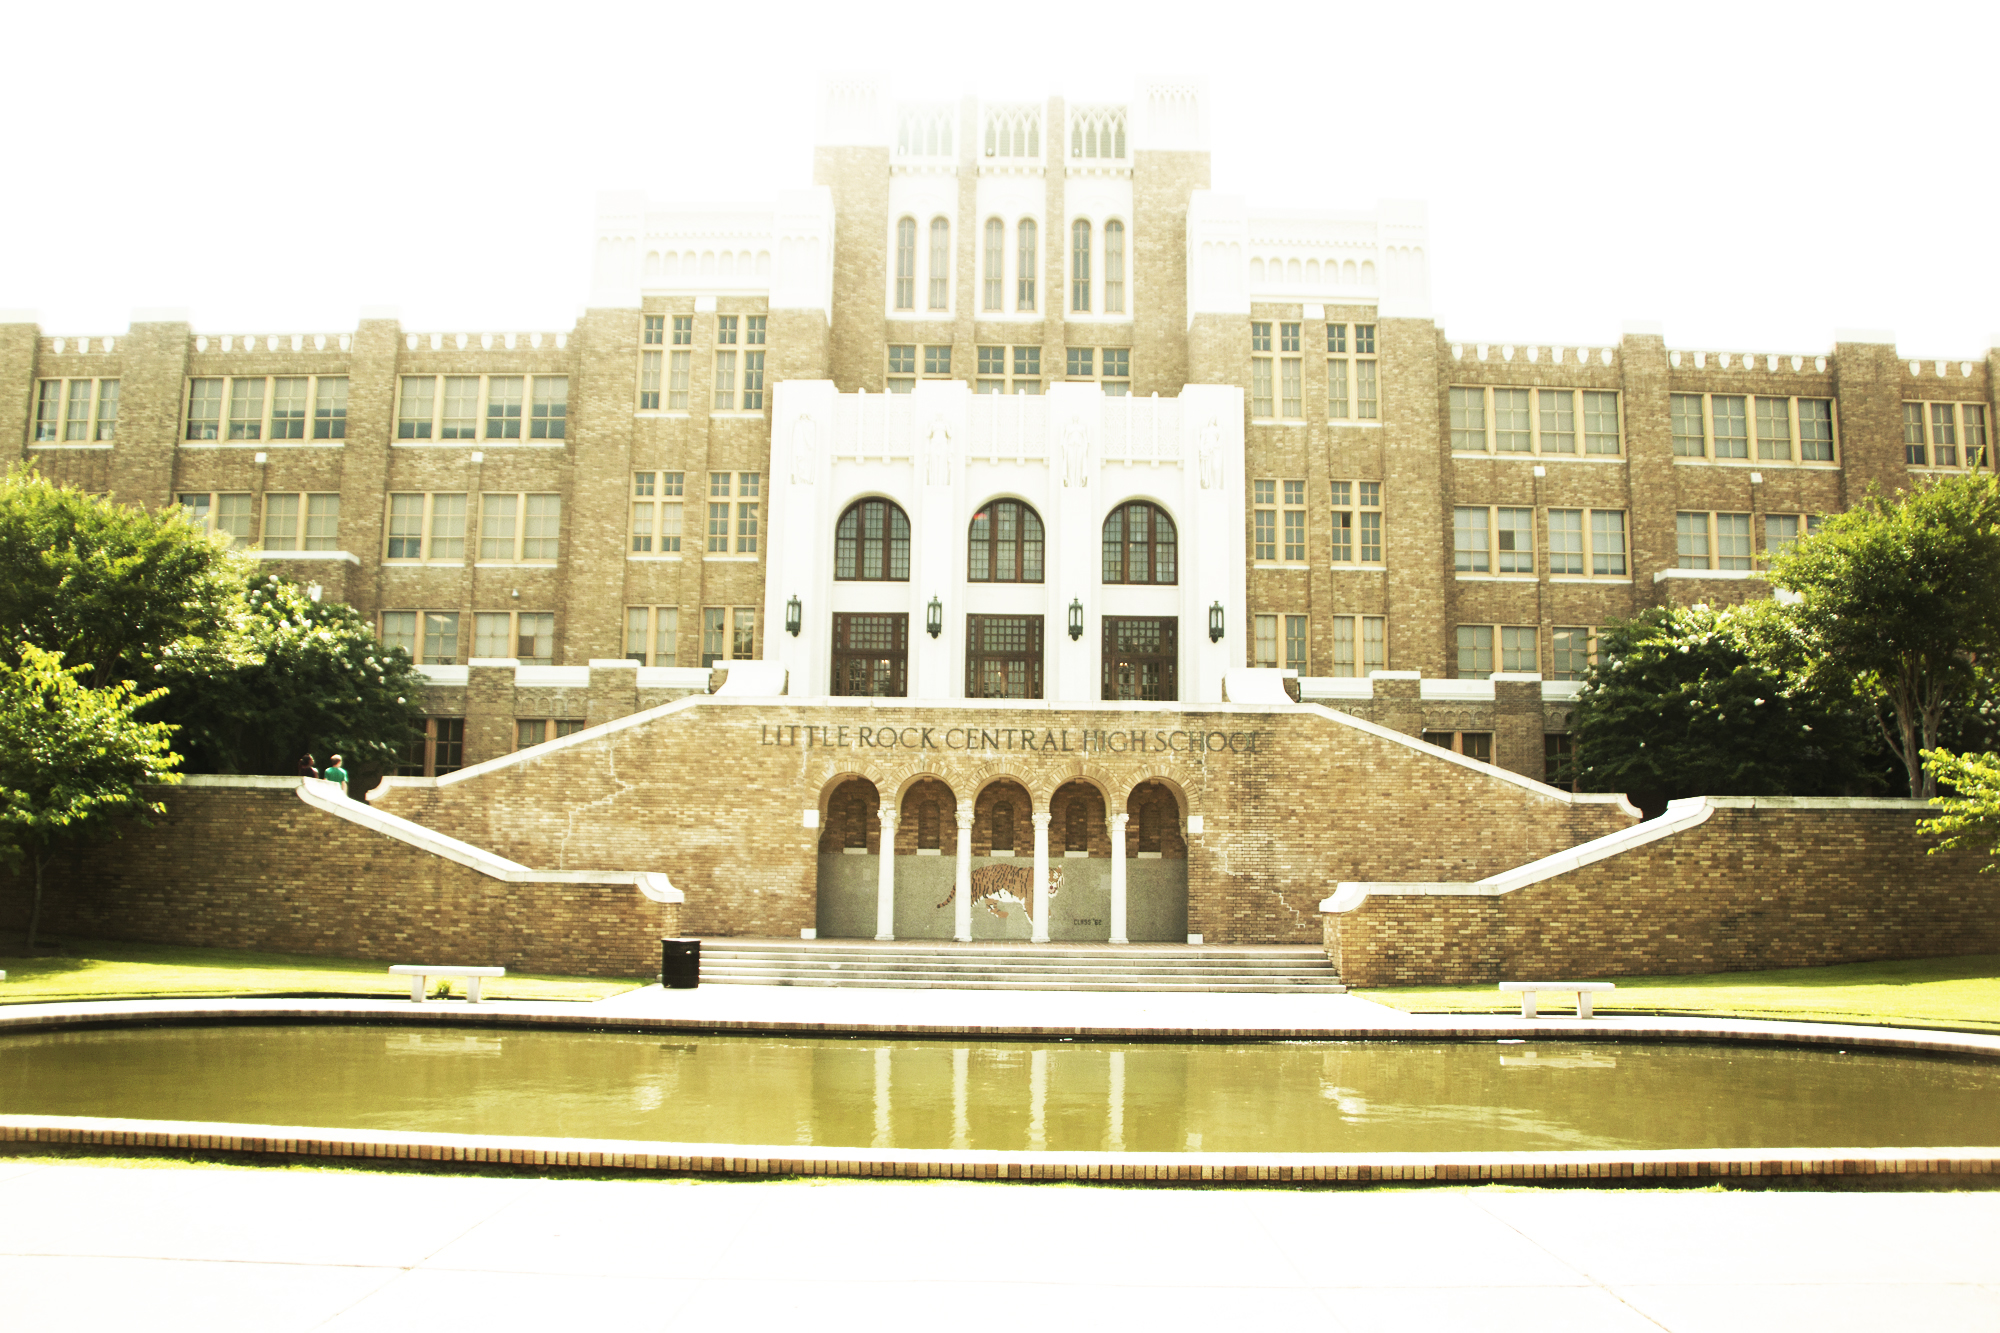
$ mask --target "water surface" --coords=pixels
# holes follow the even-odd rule
[[[2000,1145],[2000,1064],[1928,1057],[1736,1046],[1352,1042],[1235,1045],[905,1041],[300,1025],[119,1029],[0,1037],[0,1113],[126,1117],[412,1131],[830,1147],[1087,1151],[1483,1151]]]

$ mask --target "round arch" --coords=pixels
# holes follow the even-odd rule
[[[1166,507],[1148,498],[1130,498],[1110,508],[1101,525],[1101,552],[1100,581],[1107,585],[1174,586],[1179,582],[1179,555],[1178,524]]]
[[[996,495],[976,507],[968,523],[966,577],[971,583],[1044,583],[1045,577],[1046,528],[1038,511],[1027,500],[1011,495]]]
[[[906,582],[910,579],[911,527],[907,513],[897,502],[885,496],[871,494],[855,498],[842,511],[835,525],[834,579],[839,582]]]

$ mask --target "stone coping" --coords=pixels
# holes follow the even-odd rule
[[[716,1144],[449,1134],[82,1117],[0,1116],[0,1143],[121,1149],[241,1153],[261,1156],[480,1164],[746,1177],[793,1176],[1239,1185],[1250,1184],[1622,1180],[1707,1180],[1815,1176],[2000,1175],[2000,1147],[1708,1149],[1688,1152],[1188,1153],[1020,1152]]]
[[[1822,1147],[1648,1151],[1365,1153],[1134,1153],[892,1149],[644,1142],[82,1117],[0,1116],[0,1143],[150,1151],[226,1152],[268,1157],[481,1164],[735,1177],[825,1177],[1211,1184],[1337,1184],[1508,1181],[1710,1180],[1818,1176],[2000,1175],[2000,1146]],[[598,1002],[411,1002],[385,999],[320,1000],[188,999],[0,1006],[0,1034],[146,1024],[387,1022],[399,1025],[804,1036],[830,1035],[1010,1040],[1241,1041],[1319,1040],[1732,1042],[1943,1054],[2000,1060],[2000,1035],[1831,1024],[1719,1019],[1526,1019],[1505,1015],[1402,1015],[1382,1025],[1247,1027],[1087,1023],[1026,1025],[887,1021],[940,996],[980,992],[882,992],[878,1018],[725,1017],[753,987],[711,986],[702,990],[725,993],[705,1014],[674,1014],[674,1003],[701,992],[666,992],[654,986]]]

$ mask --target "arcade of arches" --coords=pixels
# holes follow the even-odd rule
[[[1188,884],[1183,799],[1170,784],[1153,778],[1134,785],[1118,813],[1107,817],[1107,791],[1085,778],[1067,780],[1040,803],[1018,779],[1001,775],[961,794],[936,775],[918,776],[889,799],[866,777],[839,778],[827,794],[818,851],[816,927],[819,937],[1128,942],[1180,942],[1188,933]]]

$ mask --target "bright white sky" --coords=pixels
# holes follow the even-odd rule
[[[1389,196],[1429,201],[1434,312],[1455,339],[1604,343],[1628,320],[1661,320],[1672,347],[1816,353],[1843,327],[1892,329],[1906,356],[1978,357],[2000,327],[1990,60],[2000,34],[2000,4],[1932,4],[1917,19],[1882,5],[1656,3],[1630,6],[1037,3],[608,4],[157,4],[23,7],[10,16],[0,107],[23,149],[0,192],[0,307],[36,310],[49,333],[121,333],[134,306],[188,306],[203,332],[329,332],[352,328],[363,305],[395,305],[413,330],[567,329],[586,296],[595,191],[622,187],[685,200],[763,199],[810,182],[816,87],[824,70],[890,70],[902,96],[1125,98],[1139,72],[1202,72],[1209,82],[1214,187],[1265,204],[1352,208]]]

